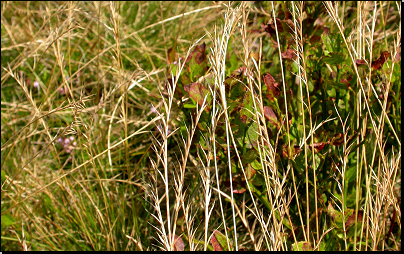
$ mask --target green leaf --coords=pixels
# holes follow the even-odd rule
[[[256,170],[262,170],[262,166],[260,162],[258,161],[260,160],[254,160],[251,164],[252,168],[254,168]]]
[[[1,181],[3,184],[6,180],[6,174],[4,170],[1,170]]]
[[[6,226],[10,226],[16,223],[16,222],[15,218],[11,215],[7,213],[8,214],[5,214],[1,216],[1,220],[2,224],[4,224]]]
[[[247,93],[247,94],[244,99],[242,103],[242,107],[240,111],[240,116],[243,120],[243,116],[246,116],[245,120],[249,120],[253,115],[254,110],[253,105],[252,97],[251,93]],[[245,122],[247,121],[242,121]]]
[[[242,98],[245,93],[244,85],[241,83],[237,81],[233,83],[235,84],[231,86],[230,95],[230,99],[235,101],[241,98]],[[230,79],[235,80],[234,78],[230,78]]]
[[[258,131],[258,125],[256,122],[252,122],[250,126],[248,128],[246,134],[246,147],[250,149],[253,148],[255,148],[258,142],[259,134],[257,133]]]
[[[229,70],[230,72],[230,73],[237,69],[238,66],[238,62],[236,54],[232,54],[229,60],[231,66]]]
[[[182,106],[185,108],[196,108],[196,104],[187,104],[189,103],[185,104]]]
[[[327,83],[332,87],[337,89],[346,90],[348,89],[347,85],[344,84],[340,82],[336,82],[332,80],[328,80]]]
[[[345,61],[345,57],[342,53],[336,52],[332,52],[327,56],[323,56],[321,60],[324,63],[330,64],[331,65],[340,64],[344,62]]]
[[[242,160],[243,165],[245,165],[253,162],[258,156],[257,151],[254,149],[250,149],[252,150],[248,150],[245,154],[243,154],[241,158]]]
[[[348,168],[348,169],[345,174],[345,178],[348,183],[355,179],[357,171],[357,169],[356,165],[353,167]]]
[[[257,186],[261,186],[265,184],[265,180],[264,176],[263,176],[260,174],[256,173],[253,178],[253,182],[252,180],[253,185]]]
[[[325,251],[326,249],[326,244],[324,242],[320,242],[319,247],[319,249],[317,250],[321,251]]]

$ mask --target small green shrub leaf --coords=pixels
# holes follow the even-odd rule
[[[3,184],[6,180],[6,174],[4,170],[1,170],[1,181]]]
[[[15,218],[11,215],[7,213],[8,214],[5,214],[1,216],[1,220],[2,224],[4,224],[6,226],[10,226],[16,223],[16,222]]]
[[[330,64],[331,65],[340,64],[344,62],[345,61],[345,57],[342,53],[336,52],[332,52],[327,56],[323,56],[321,60],[324,63]]]

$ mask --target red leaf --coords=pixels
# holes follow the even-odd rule
[[[310,149],[312,149],[314,147],[316,150],[318,152],[322,150],[324,148],[325,144],[329,144],[329,142],[319,142],[321,143],[316,143],[312,145],[310,145]]]
[[[313,250],[310,242],[304,242],[302,245],[302,250],[305,251],[312,251]]]
[[[286,51],[281,53],[282,58],[290,60],[295,60],[297,58],[296,51],[288,48]]]
[[[384,63],[387,59],[389,56],[390,58],[390,53],[386,51],[385,51],[383,52],[382,52],[380,57],[376,60],[372,62],[371,66],[373,70],[376,70],[381,68]]]
[[[247,116],[246,115],[242,115],[241,117],[241,121],[245,124],[247,121]]]
[[[348,80],[344,78],[341,78],[340,81],[341,83],[346,85],[349,86],[350,84]]]
[[[185,245],[181,237],[181,236],[174,235],[174,251],[184,251],[184,247]]]
[[[268,93],[267,96],[269,100],[271,100],[275,97],[279,96],[280,92],[279,85],[279,83],[275,83],[275,79],[273,78],[271,74],[267,73],[263,75],[263,80],[265,84],[266,84],[268,89]]]
[[[361,65],[366,65],[366,64],[365,60],[361,59],[356,59],[355,62],[358,67],[363,66]]]
[[[264,115],[268,120],[270,122],[276,125],[277,125],[278,121],[278,120],[275,113],[270,107],[266,106],[264,106]]]

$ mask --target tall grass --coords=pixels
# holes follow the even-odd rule
[[[401,250],[401,5],[396,2],[95,2],[2,2],[1,17],[2,46],[1,105],[2,250]]]

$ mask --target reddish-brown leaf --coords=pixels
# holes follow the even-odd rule
[[[223,234],[216,230],[214,230],[213,235],[210,241],[213,247],[214,251],[223,251],[223,242],[220,240],[224,237],[226,237]],[[221,239],[218,239],[219,238]]]
[[[239,77],[243,74],[245,73],[246,69],[246,68],[247,67],[243,66],[238,68],[232,72],[231,76],[234,77],[238,78]]]
[[[329,144],[329,141],[325,142],[322,142],[313,144],[309,146],[311,150],[313,147],[317,150],[315,151],[318,152],[322,150],[326,144]]]
[[[345,224],[345,226],[346,228],[355,223],[355,209],[354,212],[352,214],[347,220]],[[362,222],[363,218],[363,211],[358,211],[357,220],[358,222]]]
[[[285,158],[289,158],[288,147],[287,146],[283,146],[282,151],[282,157]]]
[[[331,140],[330,144],[336,146],[337,146],[341,145],[344,141],[344,137],[342,133],[339,133],[335,134]]]
[[[387,59],[389,56],[390,58],[390,53],[386,51],[385,51],[383,52],[382,52],[380,57],[376,60],[372,62],[371,66],[373,70],[376,70],[381,68],[384,63]]]
[[[344,78],[341,78],[340,81],[342,84],[349,86],[350,84],[348,80]]]
[[[251,163],[249,163],[245,169],[245,173],[246,173],[247,180],[251,180],[256,173],[256,171],[251,165]]]
[[[169,50],[168,48],[167,55],[168,59],[167,60],[169,64],[172,63],[174,63],[176,61],[177,57],[177,51],[176,53],[175,49],[171,48]]]
[[[185,245],[181,237],[181,236],[174,235],[174,251],[184,251],[184,247]]]
[[[318,17],[314,23],[316,26],[320,26],[320,27],[324,26],[325,23],[324,22],[321,17]]]
[[[268,120],[270,122],[276,125],[278,122],[278,120],[275,113],[270,107],[266,106],[264,106],[264,115]]]
[[[276,33],[274,21],[273,19],[266,24],[262,23],[261,25],[262,29],[264,29],[265,32],[272,37],[273,35],[275,38],[276,34]],[[276,25],[278,32],[278,34],[282,32],[283,32],[283,27],[280,19],[276,18]]]
[[[290,19],[287,19],[283,20],[284,31],[285,30],[289,33],[293,34],[295,29],[295,27],[293,21]]]
[[[312,251],[313,250],[310,242],[304,242],[302,245],[302,250],[305,251]]]
[[[255,29],[251,29],[251,30],[246,31],[249,33],[260,33],[263,31]]]
[[[281,53],[282,58],[290,60],[295,60],[297,58],[296,51],[288,48],[286,51]]]
[[[299,145],[294,145],[294,155],[296,155],[300,153],[300,152],[304,150],[302,149],[301,149]]]
[[[366,61],[362,59],[356,59],[355,62],[358,67],[365,65],[366,65]]]
[[[200,64],[205,61],[206,61],[206,45],[207,44],[203,43],[200,45],[196,46],[194,50],[192,52],[188,57],[186,61],[187,62],[188,62],[193,58],[194,58],[196,63],[199,64]]]
[[[268,94],[267,96],[269,100],[271,100],[276,97],[280,95],[279,83],[276,83],[275,79],[273,78],[271,74],[267,73],[263,75],[263,80],[264,82],[267,86],[268,90]]]
[[[241,121],[245,124],[247,121],[247,116],[246,115],[242,115],[241,117]]]
[[[210,91],[206,88],[200,83],[192,83],[184,86],[184,90],[188,92],[190,97],[196,101],[201,107],[205,97],[209,92]]]
[[[317,42],[321,41],[321,36],[317,35],[313,35],[310,40],[310,43],[313,44]]]

